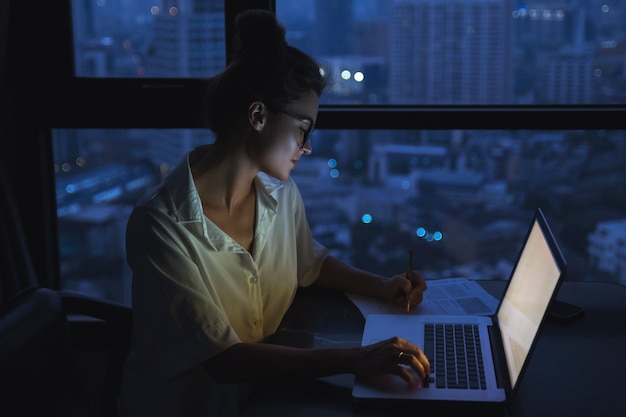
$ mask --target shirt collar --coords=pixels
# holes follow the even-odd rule
[[[190,157],[194,151],[191,151],[178,166],[173,169],[164,180],[164,188],[169,197],[172,210],[178,222],[202,222],[204,217],[200,198],[194,182],[190,166]],[[271,195],[277,190],[285,186],[281,181],[263,172],[259,172],[255,180],[257,187],[257,191],[262,192],[275,204],[275,200]]]

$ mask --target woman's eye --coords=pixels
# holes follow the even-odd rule
[[[299,128],[302,135],[303,138],[306,135],[307,131],[307,130],[301,127]]]

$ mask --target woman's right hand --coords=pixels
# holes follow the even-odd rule
[[[404,339],[397,337],[393,337],[374,344],[363,346],[358,353],[354,365],[354,374],[360,376],[371,376],[383,374],[394,374],[399,376],[407,382],[410,386],[417,384],[410,369],[414,370],[420,378],[418,383],[426,379],[430,373],[430,364],[428,359],[420,348]]]

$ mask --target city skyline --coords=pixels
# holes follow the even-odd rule
[[[619,260],[622,252],[598,251],[596,235],[609,226],[620,237],[626,232],[608,222],[626,218],[624,191],[626,187],[625,149],[626,131],[346,130],[320,130],[313,135],[313,156],[304,159],[293,176],[302,191],[314,236],[340,257],[381,273],[391,271],[404,259],[407,245],[416,247],[416,257],[430,278],[461,274],[473,278],[504,279],[528,214],[539,204],[547,210],[573,264],[571,280],[611,279],[626,282],[622,270],[600,271],[599,253]],[[618,81],[626,75],[623,27],[612,16],[624,16],[624,4],[612,2],[611,11],[598,20],[600,2],[544,2],[533,5],[501,0],[428,0],[366,1],[358,4],[366,9],[351,9],[348,1],[320,0],[300,3],[277,1],[278,17],[286,24],[288,41],[315,55],[333,77],[322,102],[341,104],[459,104],[563,102],[592,103],[626,99]],[[129,209],[141,191],[145,192],[182,159],[186,151],[213,140],[207,129],[55,129],[53,133],[62,275],[68,285],[92,291],[104,291],[127,302],[130,280],[123,256],[123,232]],[[129,2],[105,2],[108,8],[76,9],[75,47],[77,75],[89,77],[205,77],[222,70],[225,56],[222,2],[182,2],[151,2],[133,3],[134,13],[121,13]],[[324,48],[340,29],[347,34],[329,48]],[[75,185],[81,180],[93,186],[80,193]],[[335,3],[343,8],[329,19]],[[427,240],[438,232],[439,239]]]
[[[626,71],[624,60],[626,53],[626,30],[618,22],[626,22],[626,5],[620,1],[606,2],[586,1],[519,3],[509,0],[418,0],[370,1],[357,5],[349,1],[321,0],[295,4],[278,0],[277,15],[286,28],[289,41],[317,58],[323,66],[327,64],[333,84],[323,99],[328,103],[421,104],[600,104],[626,102]],[[75,2],[75,47],[77,76],[93,77],[209,77],[225,67],[223,7],[222,1],[204,2],[201,9],[192,1],[178,3],[170,1],[157,8],[152,1],[133,5],[131,10],[125,2],[105,2],[103,7],[93,6],[85,9],[82,2]],[[352,77],[357,72],[365,76],[360,82]],[[169,12],[170,3],[179,5],[175,12]]]

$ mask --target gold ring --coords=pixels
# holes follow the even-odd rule
[[[405,353],[401,351],[398,355],[398,358],[397,356],[398,361],[400,361],[402,357],[404,354]]]

